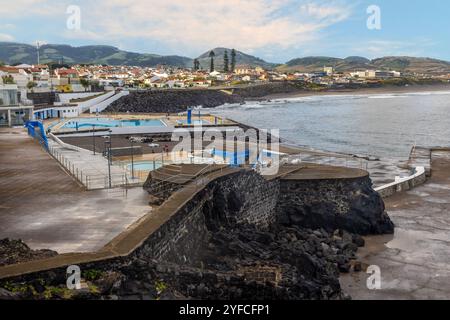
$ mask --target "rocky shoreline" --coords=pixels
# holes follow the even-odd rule
[[[150,90],[146,91],[131,92],[128,96],[123,97],[110,105],[105,111],[111,113],[175,113],[184,112],[189,107],[193,107],[214,108],[226,104],[241,104],[247,101],[261,101],[273,99],[314,95],[341,94],[363,94],[378,93],[401,92],[412,92],[428,90],[450,90],[450,85],[441,84],[432,84],[414,85],[407,87],[399,85],[381,85],[377,84],[365,85],[352,84],[333,87],[329,88],[318,86],[313,88],[303,82],[289,81],[283,82],[278,82],[235,88],[231,94],[221,90],[209,89]]]
[[[340,289],[339,278],[340,272],[361,271],[361,264],[356,261],[356,254],[358,247],[364,246],[364,241],[360,236],[340,230],[330,233],[322,229],[315,230],[280,226],[267,231],[260,231],[249,225],[230,230],[221,230],[215,233],[202,260],[204,264],[203,268],[198,268],[166,262],[143,260],[139,259],[131,263],[119,263],[114,268],[100,269],[90,269],[83,272],[83,277],[86,281],[85,290],[71,291],[60,284],[65,282],[61,276],[55,273],[30,281],[0,284],[0,299],[26,299],[39,300],[44,299],[59,300],[76,299],[132,300],[181,299],[228,300],[232,299],[247,300],[271,299],[276,300],[330,300],[351,299]]]
[[[27,262],[27,261],[43,259],[52,257],[57,255],[58,253],[54,251],[48,250],[33,250],[28,247],[24,242],[20,240],[2,239],[0,242],[0,266],[2,266],[20,263]]]

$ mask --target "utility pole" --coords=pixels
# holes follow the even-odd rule
[[[39,66],[40,64],[40,42],[38,41],[36,42],[37,50],[37,62]]]

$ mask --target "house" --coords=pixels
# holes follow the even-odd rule
[[[249,75],[253,73],[253,69],[248,65],[239,65],[235,67],[235,69],[234,73],[238,75]]]

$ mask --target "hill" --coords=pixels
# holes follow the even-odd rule
[[[155,66],[159,64],[165,64],[178,67],[190,67],[193,59],[180,56],[165,56],[153,54],[143,54],[124,51],[112,46],[104,46],[100,45],[75,47],[68,45],[58,45],[48,44],[42,46],[40,50],[41,63],[59,62],[63,61],[64,63],[73,64],[83,63],[96,64],[148,66]],[[8,42],[0,42],[0,60],[8,64],[15,64],[20,63],[33,64],[37,64],[37,52],[35,47],[27,44],[14,43]]]
[[[329,57],[306,57],[291,60],[285,64],[277,67],[277,71],[288,72],[307,72],[322,71],[324,66],[333,67],[339,72],[346,72],[358,70],[376,69],[383,70],[394,70],[404,72],[435,74],[450,73],[450,62],[428,58],[404,57],[386,57],[370,60],[363,57],[348,57],[344,59]]]

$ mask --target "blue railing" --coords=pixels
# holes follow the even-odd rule
[[[28,130],[28,134],[32,137],[38,140],[41,145],[48,151],[49,150],[48,141],[43,124],[39,121],[27,121],[24,126]],[[38,128],[38,130],[35,129]]]

